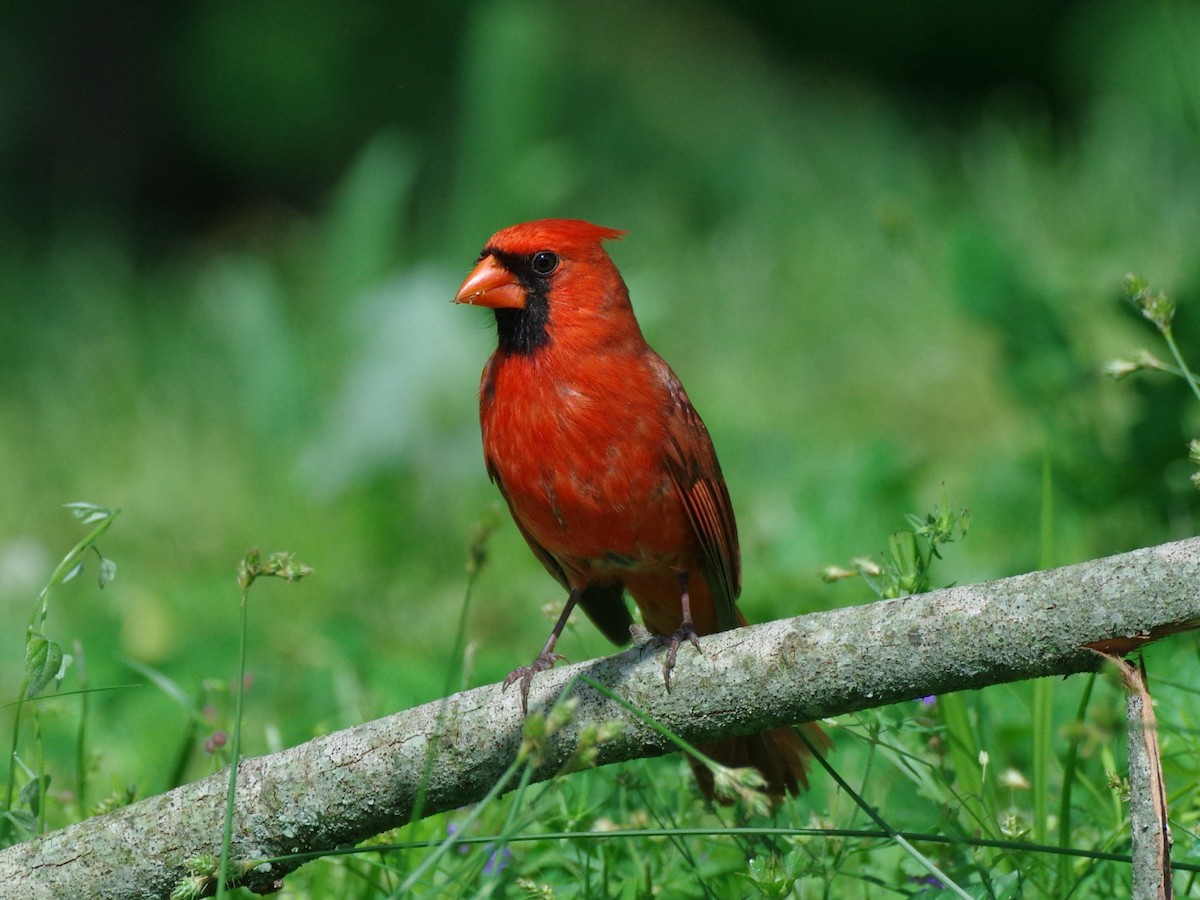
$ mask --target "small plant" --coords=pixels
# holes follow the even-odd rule
[[[237,580],[241,593],[241,623],[239,653],[239,671],[235,686],[235,704],[225,819],[217,875],[217,897],[223,897],[230,882],[230,874],[235,864],[230,860],[233,820],[236,804],[236,783],[241,751],[241,732],[246,673],[247,634],[249,590],[259,577],[278,577],[290,582],[300,581],[313,573],[312,567],[297,561],[291,553],[274,553],[264,560],[257,546],[250,549],[238,565]]]
[[[1154,370],[1168,373],[1184,379],[1200,402],[1200,382],[1185,361],[1173,334],[1173,323],[1177,305],[1175,300],[1163,292],[1154,292],[1146,281],[1130,272],[1123,280],[1123,293],[1145,319],[1152,323],[1167,345],[1175,364],[1169,364],[1143,348],[1129,357],[1107,361],[1103,367],[1103,372],[1116,381],[1140,371]],[[1200,439],[1193,439],[1188,446],[1188,459],[1194,464],[1200,467]],[[1200,490],[1200,470],[1191,476],[1192,483]]]
[[[40,723],[36,703],[32,708],[34,747],[31,764],[22,759],[20,752],[21,723],[25,704],[46,696],[48,689],[61,683],[72,658],[64,653],[60,644],[47,635],[45,627],[49,608],[49,598],[54,589],[74,579],[84,571],[86,558],[93,552],[98,560],[97,580],[101,590],[115,578],[117,564],[101,555],[96,543],[120,512],[97,504],[76,502],[64,505],[89,531],[60,562],[37,597],[26,631],[23,679],[16,701],[3,814],[0,818],[0,846],[6,846],[45,830],[46,816],[45,798],[51,775],[46,773]],[[18,793],[16,787],[18,768],[28,779]],[[77,787],[77,796],[84,797],[82,781]],[[81,763],[78,769],[81,780],[87,768]],[[85,698],[83,717],[86,718],[86,688],[80,694]]]
[[[938,547],[963,539],[970,527],[970,515],[967,509],[951,510],[944,494],[940,504],[923,517],[908,515],[909,527],[893,533],[879,563],[868,557],[858,557],[850,561],[850,568],[828,566],[820,572],[821,579],[830,582],[860,576],[881,599],[891,599],[927,592],[932,589],[931,571],[935,559],[941,559]]]

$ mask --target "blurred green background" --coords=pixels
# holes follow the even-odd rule
[[[539,610],[560,593],[516,535],[481,467],[475,401],[479,372],[495,340],[487,315],[448,302],[489,234],[515,221],[553,215],[581,217],[630,231],[613,247],[649,340],[676,368],[713,433],[740,520],[745,571],[744,609],[753,621],[869,599],[864,585],[822,585],[818,568],[882,549],[888,533],[946,496],[972,511],[972,534],[947,554],[942,581],[973,582],[1192,535],[1196,505],[1185,448],[1200,419],[1184,384],[1161,377],[1113,383],[1099,376],[1104,361],[1157,340],[1119,293],[1122,274],[1133,269],[1182,302],[1176,329],[1186,351],[1196,346],[1200,269],[1200,21],[1195,3],[894,4],[479,2],[380,4],[203,0],[137,10],[124,4],[65,2],[7,8],[0,36],[0,610],[0,682],[18,691],[28,610],[52,568],[81,533],[60,505],[85,499],[124,510],[100,547],[119,567],[105,591],[81,577],[54,594],[46,630],[66,646],[80,641],[91,686],[143,682],[126,661],[147,665],[218,709],[237,660],[236,564],[248,546],[293,551],[318,572],[302,586],[257,586],[252,600],[246,749],[254,754],[439,696],[449,669],[469,685],[495,680],[536,652],[550,624]],[[186,710],[147,685],[94,695],[90,742],[100,783],[161,790],[185,736]],[[492,516],[501,521],[468,618],[468,661],[450,659],[472,529]],[[77,708],[43,703],[49,753],[67,767]],[[604,640],[582,625],[560,647],[573,661],[609,651]],[[197,750],[189,774],[212,767]]]

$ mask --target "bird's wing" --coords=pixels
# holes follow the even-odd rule
[[[707,429],[691,403],[677,377],[667,369],[667,383],[671,398],[668,430],[667,467],[702,549],[705,562],[705,575],[714,596],[718,621],[723,629],[737,628],[738,620],[735,604],[741,589],[740,554],[735,518],[727,488]]]

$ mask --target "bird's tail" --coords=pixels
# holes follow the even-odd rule
[[[756,734],[728,739],[697,747],[702,753],[722,765],[732,768],[752,767],[758,770],[766,781],[765,791],[773,797],[781,798],[786,794],[795,796],[808,785],[806,761],[811,754],[793,727],[783,727]],[[707,766],[693,759],[691,763],[696,778],[703,792],[711,799],[724,800],[715,795],[713,774]],[[829,738],[815,722],[798,726],[815,747],[822,750],[830,746]]]

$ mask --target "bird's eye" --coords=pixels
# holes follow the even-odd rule
[[[559,259],[558,255],[550,251],[539,251],[533,255],[531,262],[531,266],[535,274],[544,277],[550,275],[557,267],[559,263]]]

